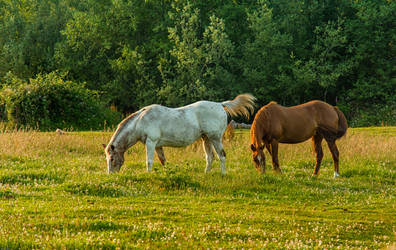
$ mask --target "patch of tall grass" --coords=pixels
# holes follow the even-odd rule
[[[0,248],[221,248],[380,248],[390,246],[395,239],[396,165],[396,127],[349,129],[347,136],[337,141],[340,153],[340,178],[333,180],[333,163],[327,147],[323,142],[325,155],[318,179],[311,177],[315,160],[310,141],[294,145],[280,145],[279,156],[282,174],[277,174],[272,170],[271,161],[267,153],[267,173],[260,176],[253,167],[249,145],[249,133],[243,129],[234,131],[232,140],[224,139],[227,156],[227,176],[221,175],[219,160],[215,161],[211,172],[205,175],[205,159],[201,141],[185,148],[164,148],[168,163],[164,167],[156,160],[153,173],[146,173],[144,145],[138,144],[127,151],[125,163],[119,174],[106,174],[106,166],[102,143],[108,143],[112,132],[68,132],[61,135],[54,132],[39,132],[31,130],[0,130]]]

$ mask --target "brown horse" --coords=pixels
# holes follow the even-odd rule
[[[339,153],[335,141],[345,135],[348,127],[346,119],[344,115],[336,106],[332,106],[324,102],[315,100],[307,103],[291,107],[283,107],[275,102],[271,102],[259,110],[255,117],[250,131],[251,139],[251,148],[256,169],[261,173],[265,173],[265,156],[263,150],[266,147],[271,156],[274,170],[280,172],[278,157],[278,143],[286,143],[293,144],[303,142],[312,137],[314,149],[316,156],[316,163],[313,175],[317,177],[323,156],[323,152],[321,144],[323,139],[325,139],[331,152],[334,163],[334,177],[339,177]]]

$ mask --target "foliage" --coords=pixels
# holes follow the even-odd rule
[[[396,2],[387,0],[354,1],[344,0],[309,1],[296,0],[224,1],[152,0],[148,1],[132,0],[81,1],[69,0],[40,0],[22,1],[0,0],[0,79],[10,72],[25,81],[38,75],[55,71],[68,72],[67,79],[76,82],[84,82],[87,89],[98,91],[102,103],[114,106],[123,113],[133,112],[146,105],[156,103],[174,106],[184,105],[202,99],[217,101],[229,99],[242,92],[249,92],[257,96],[259,106],[274,100],[284,105],[295,105],[314,99],[320,99],[342,108],[351,124],[357,125],[374,123],[395,124],[390,116],[377,114],[376,110],[394,110],[396,82],[395,54],[396,32]],[[361,123],[362,113],[372,117]]]
[[[35,77],[37,73],[52,72],[56,67],[54,59],[54,53],[57,43],[62,40],[61,31],[70,15],[70,11],[67,6],[66,1],[61,0],[57,1],[46,0],[28,1],[16,1],[0,0],[0,78],[10,71],[15,75],[23,79]]]
[[[175,23],[175,27],[169,28],[169,39],[174,43],[174,47],[170,52],[174,62],[168,60],[161,64],[161,68],[164,84],[159,94],[166,104],[171,105],[179,105],[196,101],[201,99],[220,100],[224,97],[224,93],[233,93],[234,88],[233,84],[234,80],[232,74],[228,71],[228,66],[230,59],[233,55],[234,47],[224,30],[225,29],[223,20],[213,15],[209,17],[210,22],[208,26],[203,29],[200,19],[200,14],[199,9],[195,8],[189,3],[183,6],[174,5],[175,13],[170,15],[171,20]]]
[[[7,115],[7,119],[11,124],[46,130],[52,130],[57,128],[82,129],[103,129],[105,123],[112,124],[118,122],[120,118],[118,114],[104,107],[100,102],[96,93],[87,89],[83,86],[70,81],[63,81],[64,76],[54,72],[44,75],[39,74],[35,79],[25,82],[10,74],[7,75],[6,82],[0,94],[2,104]]]
[[[319,178],[311,178],[314,165],[311,142],[281,146],[279,156],[283,173],[275,174],[268,160],[266,175],[259,175],[253,166],[248,145],[250,139],[248,131],[235,130],[234,140],[224,143],[227,156],[227,176],[221,176],[219,162],[215,159],[212,173],[204,174],[205,164],[204,153],[201,144],[183,148],[164,148],[168,163],[164,167],[156,160],[153,173],[146,173],[144,145],[138,144],[127,151],[125,164],[118,174],[107,174],[103,149],[101,143],[107,143],[113,133],[95,132],[71,132],[61,135],[51,132],[44,132],[15,130],[0,133],[0,211],[0,248],[9,249],[32,248],[38,249],[59,248],[110,248],[172,248],[235,248],[258,249],[263,248],[326,249],[382,249],[391,248],[395,241],[396,163],[396,127],[349,129],[346,137],[338,141],[340,156],[340,178],[333,180],[333,167],[330,153],[325,150]]]

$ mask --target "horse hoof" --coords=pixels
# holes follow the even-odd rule
[[[338,178],[340,176],[339,173],[335,172],[334,173],[334,178]]]

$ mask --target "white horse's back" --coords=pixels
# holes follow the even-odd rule
[[[189,145],[204,135],[210,137],[222,135],[225,131],[227,119],[227,115],[224,109],[220,103],[201,101],[179,108],[170,108],[159,105],[153,105],[146,107],[144,112],[140,116],[137,122],[136,130],[142,130],[143,134],[151,139],[151,140],[158,141],[157,146],[164,146],[181,147]]]

